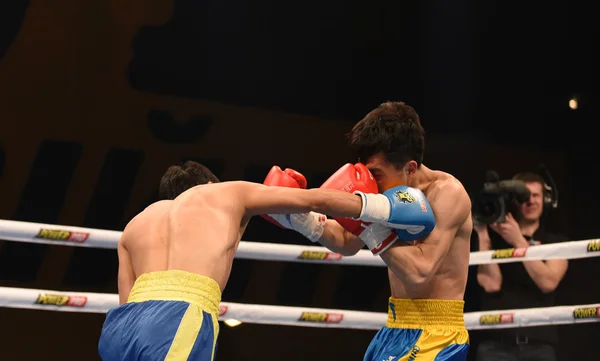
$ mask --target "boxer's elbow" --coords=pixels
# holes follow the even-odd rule
[[[347,236],[346,241],[345,241],[343,246],[339,251],[338,253],[342,254],[342,255],[347,257],[356,255],[364,246],[364,244],[359,238],[348,232],[348,234],[353,237],[351,237]]]
[[[355,252],[355,250],[348,248],[339,248],[333,251],[345,257],[355,256],[358,251],[357,249]]]
[[[400,279],[412,288],[416,289],[421,288],[429,283],[433,276],[433,263],[428,260],[406,252],[409,248],[401,246],[399,247],[393,246],[381,254],[380,255],[384,262],[396,277]]]
[[[333,243],[326,243],[322,238],[319,242],[331,251],[345,257],[348,257],[356,255],[360,249],[360,248],[348,243],[337,244]]]
[[[430,278],[425,275],[421,274],[418,272],[406,272],[403,274],[399,274],[394,272],[398,278],[402,279],[406,286],[413,290],[418,290],[423,288],[430,282]]]
[[[426,261],[422,261],[417,264],[414,271],[409,274],[409,283],[415,288],[419,288],[423,287],[429,283],[434,273],[434,267],[430,262]]]
[[[320,243],[331,251],[342,255],[343,256],[352,256],[357,254],[364,246],[362,240],[353,234],[347,231],[335,220],[330,219],[326,221],[323,234],[319,240]]]
[[[419,289],[425,287],[430,281],[432,277],[432,268],[424,263],[416,263],[411,267],[404,267],[403,272],[399,271],[395,272],[397,276],[405,281],[410,288],[414,289]]]

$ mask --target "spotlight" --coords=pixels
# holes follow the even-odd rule
[[[573,110],[577,109],[578,107],[578,102],[576,98],[571,98],[569,101],[569,107]]]

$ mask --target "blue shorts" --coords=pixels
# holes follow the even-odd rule
[[[187,360],[210,361],[214,359],[219,329],[218,317],[221,292],[217,283],[210,278],[182,271],[171,271],[155,272],[142,275],[137,279],[126,303],[109,311],[103,326],[98,347],[99,354],[103,361],[142,361],[149,360],[182,361]]]
[[[380,329],[370,344],[364,356],[364,361],[406,361],[419,360],[442,361],[462,361],[466,360],[469,348],[469,334],[464,326],[463,301],[441,300],[414,300],[390,298],[388,310],[388,319],[385,326]]]

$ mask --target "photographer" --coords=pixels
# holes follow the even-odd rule
[[[485,291],[482,300],[482,310],[495,310],[546,307],[554,306],[554,292],[565,274],[568,266],[568,260],[543,260],[508,263],[478,265],[477,281]],[[520,248],[566,241],[565,237],[545,230],[540,224],[544,209],[549,208],[544,179],[536,173],[528,172],[518,174],[512,179],[523,181],[530,194],[521,197],[522,204],[513,200],[503,219],[497,220],[488,225],[475,222],[474,228],[480,251],[511,248]],[[557,329],[552,326],[539,326],[535,327],[482,330],[482,339],[477,351],[478,361],[511,360],[551,361],[556,360],[555,346],[558,342]]]

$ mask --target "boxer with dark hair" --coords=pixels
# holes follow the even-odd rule
[[[469,336],[464,324],[464,297],[469,265],[472,224],[470,199],[462,184],[450,174],[423,166],[424,144],[424,131],[417,114],[413,108],[401,102],[385,102],[372,111],[354,126],[349,135],[350,144],[356,153],[359,163],[345,165],[328,179],[321,187],[354,192],[363,191],[363,204],[376,208],[382,199],[377,192],[389,195],[402,205],[393,230],[387,227],[375,217],[358,220],[336,218],[326,221],[319,238],[308,237],[333,251],[346,255],[353,255],[366,245],[374,254],[380,256],[387,265],[391,289],[387,323],[375,336],[364,356],[365,361],[424,359],[441,361],[466,359],[469,347]],[[313,233],[304,221],[301,226],[289,227],[305,235]],[[307,219],[305,215],[292,215],[288,219]],[[313,214],[307,218],[318,219],[320,214]]]
[[[104,361],[185,360],[213,360],[217,342],[219,303],[230,274],[233,260],[242,235],[252,216],[266,213],[283,214],[319,212],[333,216],[375,221],[394,227],[403,219],[402,205],[392,197],[381,195],[370,204],[364,203],[365,197],[331,189],[305,189],[306,181],[301,175],[274,168],[267,178],[267,185],[282,184],[286,187],[277,187],[242,181],[220,182],[205,166],[188,161],[183,167],[177,166],[170,167],[161,179],[160,188],[161,200],[149,206],[129,222],[122,233],[118,246],[119,269],[118,284],[120,305],[107,313],[98,346],[100,356]],[[311,227],[317,235],[322,227],[318,222]]]

